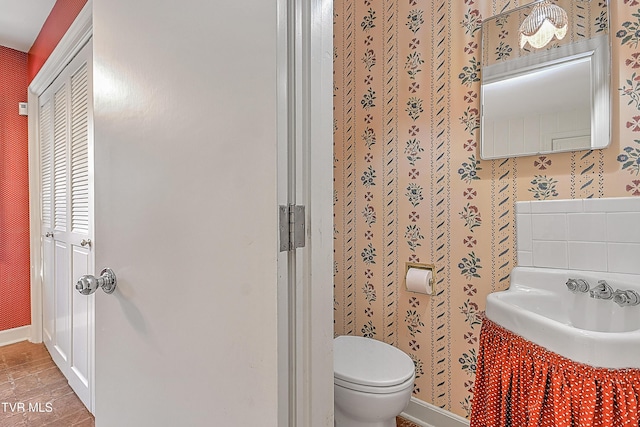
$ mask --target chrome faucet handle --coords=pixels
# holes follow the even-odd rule
[[[622,307],[627,306],[633,306],[640,305],[640,294],[633,290],[628,290],[624,291],[617,289],[613,295],[613,299],[615,303]]]
[[[574,293],[584,293],[588,292],[590,287],[587,281],[583,279],[577,279],[569,278],[566,283],[568,290]]]
[[[590,290],[590,297],[597,299],[602,299],[607,300],[612,299],[614,294],[613,289],[605,280],[599,280],[597,286]]]

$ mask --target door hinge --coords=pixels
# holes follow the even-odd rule
[[[306,221],[305,214],[305,206],[289,204],[291,205],[279,206],[279,225],[280,251],[288,251],[305,246]]]

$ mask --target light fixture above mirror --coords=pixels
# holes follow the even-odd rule
[[[543,0],[535,5],[531,12],[523,21],[519,29],[520,48],[524,48],[528,42],[533,48],[544,48],[552,39],[562,40],[567,33],[568,27],[568,17],[566,11],[561,7],[552,3],[550,0]]]

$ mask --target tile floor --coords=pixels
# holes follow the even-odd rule
[[[400,417],[397,417],[396,421],[397,425],[397,427],[419,427],[418,425],[414,423]]]
[[[71,389],[66,380],[54,363],[43,344],[34,344],[27,341],[0,347],[0,427],[94,427],[94,418],[81,402]]]

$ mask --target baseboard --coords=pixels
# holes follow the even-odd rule
[[[0,331],[0,346],[3,346],[26,340],[28,340],[31,336],[31,325],[26,325],[28,326],[24,326],[6,330]]]
[[[400,416],[410,421],[423,427],[469,427],[469,420],[435,406],[431,404],[412,397],[405,411],[400,414]]]

